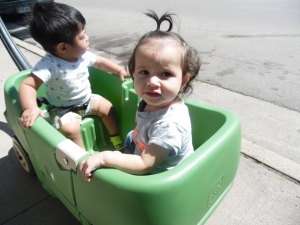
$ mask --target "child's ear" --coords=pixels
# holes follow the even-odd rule
[[[67,50],[67,44],[64,43],[63,42],[59,43],[56,47],[56,51],[61,54],[64,54]]]
[[[181,87],[183,88],[190,79],[191,78],[191,74],[189,73],[188,73],[184,75],[182,79],[182,82]]]

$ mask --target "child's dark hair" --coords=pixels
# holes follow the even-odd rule
[[[33,7],[32,11],[32,15],[29,24],[29,28],[31,36],[40,44],[41,44],[45,51],[53,53],[56,45],[62,42],[69,44],[73,44],[74,38],[79,31],[80,27],[84,29],[86,23],[85,19],[79,11],[71,6],[60,3],[52,2],[47,3],[36,3]]]
[[[172,17],[173,13],[167,13],[163,14],[160,19],[154,11],[148,10],[150,11],[144,14],[148,16],[155,20],[157,24],[157,28],[155,31],[151,31],[143,35],[138,42],[133,52],[131,57],[128,62],[128,69],[131,76],[133,79],[133,75],[135,68],[135,54],[138,47],[146,42],[151,39],[171,39],[177,43],[182,50],[182,75],[183,77],[188,74],[190,74],[190,78],[181,91],[181,93],[185,93],[192,92],[192,83],[198,74],[200,69],[201,64],[199,59],[198,52],[193,48],[188,45],[181,36],[171,31],[173,27],[173,21]],[[166,20],[169,24],[169,28],[165,31],[160,31],[160,25]]]

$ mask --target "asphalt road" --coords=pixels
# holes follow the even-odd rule
[[[300,68],[298,59],[300,54],[300,2],[296,0],[267,0],[257,1],[247,0],[241,1],[237,0],[227,1],[216,0],[212,1],[208,0],[164,1],[155,0],[149,1],[125,0],[104,0],[100,1],[92,0],[87,1],[77,0],[64,0],[59,2],[69,4],[81,11],[87,21],[87,33],[90,38],[90,46],[96,51],[107,54],[121,62],[129,57],[131,52],[139,37],[144,33],[156,28],[155,23],[142,14],[149,8],[155,11],[160,15],[166,11],[175,12],[178,16],[178,26],[173,30],[178,32],[194,47],[201,53],[202,66],[199,79],[203,82],[219,86],[226,89],[262,100],[300,112],[300,97],[299,93],[300,83]],[[13,33],[23,40],[35,44],[26,30]],[[26,25],[26,20],[14,20],[21,25]]]

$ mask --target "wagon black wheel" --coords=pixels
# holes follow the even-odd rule
[[[29,173],[33,175],[35,175],[35,173],[31,162],[29,158],[28,154],[24,149],[20,143],[16,136],[14,136],[13,138],[12,136],[13,144],[13,148],[16,155],[19,160],[19,161],[24,169]]]

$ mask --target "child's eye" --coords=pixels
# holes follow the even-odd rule
[[[149,73],[149,72],[145,70],[141,70],[143,71],[140,71],[140,74],[144,75],[148,75]]]
[[[171,76],[171,73],[167,72],[164,72],[160,75],[163,77],[167,77]]]

